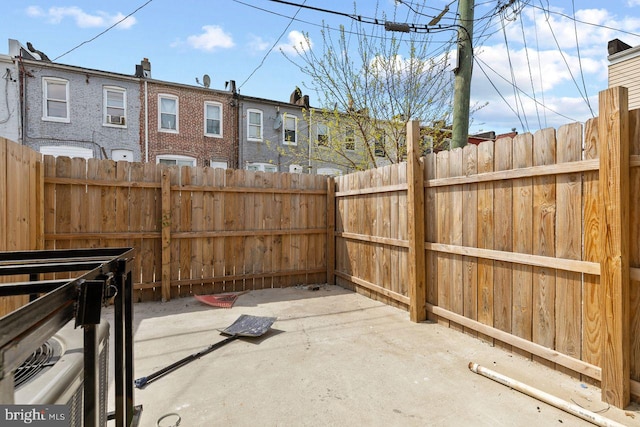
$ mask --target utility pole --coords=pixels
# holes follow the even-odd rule
[[[455,71],[453,118],[453,124],[451,148],[462,147],[467,144],[469,131],[470,95],[470,91],[473,61],[473,48],[472,44],[474,11],[474,0],[459,0],[458,5],[458,13],[460,21],[460,26],[458,29],[458,54],[457,56],[458,66]]]

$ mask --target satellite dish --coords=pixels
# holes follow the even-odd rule
[[[210,86],[211,80],[209,75],[205,74],[203,77],[203,84],[205,88],[209,88]]]
[[[275,118],[273,126],[276,130],[280,128],[282,125],[282,115],[278,112]]]

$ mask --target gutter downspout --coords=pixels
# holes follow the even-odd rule
[[[147,81],[145,78],[144,85],[144,107],[145,111],[144,120],[144,132],[145,154],[145,163],[149,163],[148,146],[149,148],[148,129],[148,94]]]
[[[312,141],[312,112],[309,108],[309,112],[308,117],[309,117],[308,124],[308,164],[307,173],[310,174],[312,173],[312,159],[311,161],[312,153],[312,145],[311,147]]]

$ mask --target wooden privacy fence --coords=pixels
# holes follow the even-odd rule
[[[626,111],[626,90],[618,88],[601,93],[599,118],[588,121],[584,128],[578,123],[504,139],[419,157],[416,151],[419,130],[417,121],[408,126],[408,163],[342,177],[335,178],[335,276],[338,284],[345,284],[371,296],[407,308],[413,321],[423,320],[428,317],[568,372],[572,372],[601,383],[603,400],[624,408],[632,395],[640,398],[640,110]]]
[[[40,155],[36,152],[28,148],[11,142],[0,137],[0,251],[14,251],[38,249],[42,249],[43,245],[42,236],[42,187]],[[28,296],[0,298],[0,316],[13,311],[28,302]],[[0,283],[28,280],[26,276],[0,276]]]
[[[407,127],[408,162],[328,180],[321,176],[162,166],[149,164],[47,157],[1,139],[0,210],[0,250],[100,247],[135,247],[134,267],[136,301],[164,300],[183,295],[329,282],[345,286],[409,311],[412,321],[434,320],[555,367],[601,383],[603,400],[623,408],[632,395],[640,399],[640,110],[627,111],[625,88],[614,88],[600,94],[600,118],[572,125],[420,157],[418,151],[419,125],[414,121]],[[21,302],[3,300],[5,312]]]
[[[169,167],[158,165],[102,160],[44,156],[45,249],[96,247],[132,247],[136,249],[134,264],[134,296],[136,301],[168,300],[180,296],[227,291],[237,291],[326,282],[326,208],[327,182],[325,177],[296,174],[276,174],[238,170],[227,170],[196,167]]]

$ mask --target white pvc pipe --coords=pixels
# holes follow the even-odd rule
[[[580,418],[599,426],[606,427],[624,427],[624,425],[583,408],[577,405],[570,403],[550,394],[481,366],[476,363],[470,362],[469,367],[470,370],[511,388],[555,407]]]

